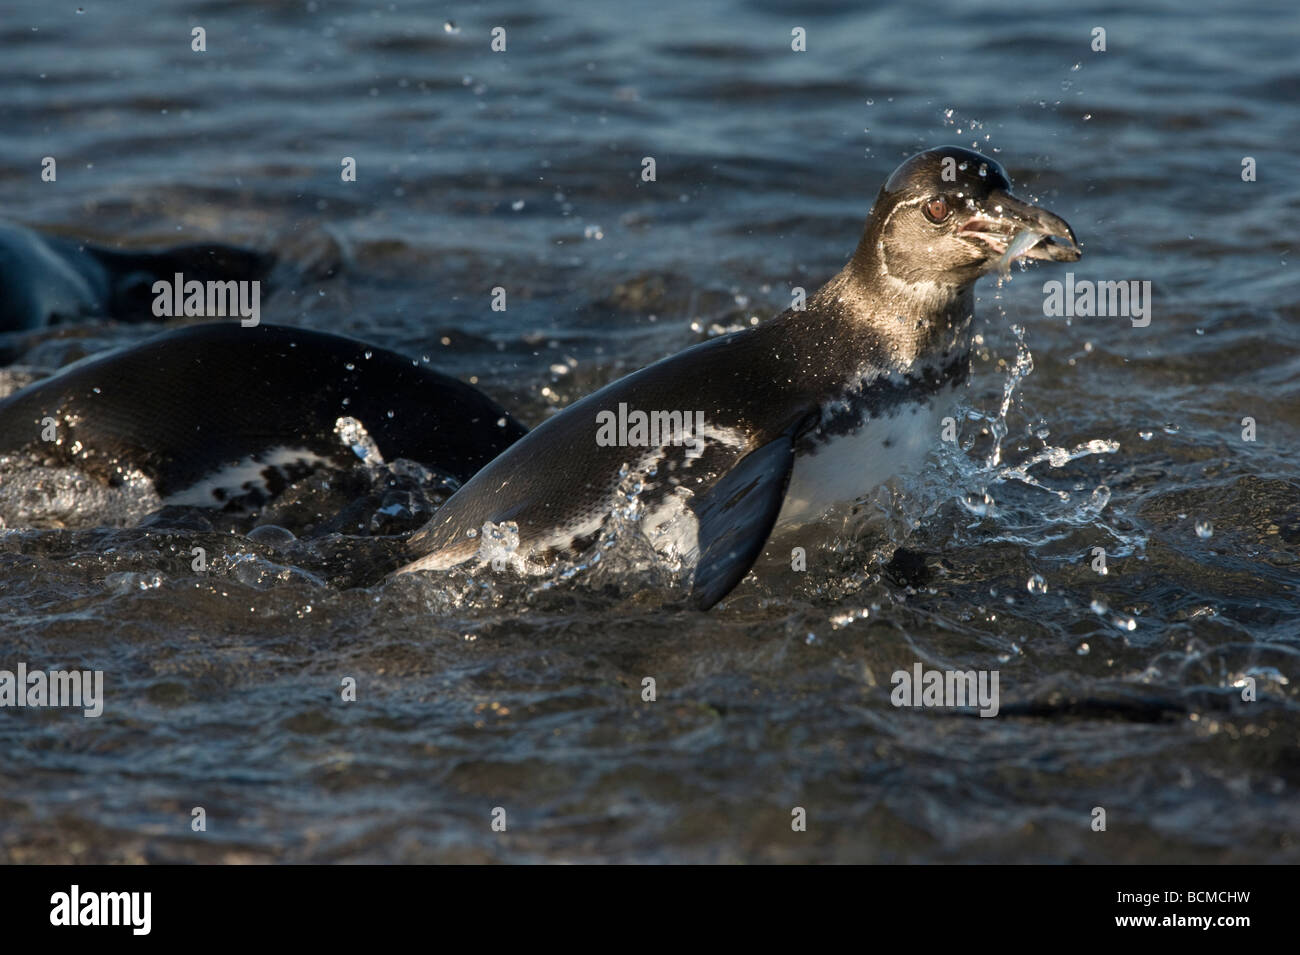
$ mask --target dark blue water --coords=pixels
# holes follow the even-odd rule
[[[109,699],[99,720],[56,711],[0,711],[0,857],[9,861],[1298,861],[1300,609],[1300,316],[1294,221],[1300,209],[1300,15],[1292,3],[1023,5],[964,2],[886,6],[715,2],[464,4],[317,2],[56,5],[10,0],[0,21],[0,215],[43,230],[130,249],[212,239],[279,251],[284,258],[262,320],[355,334],[476,382],[530,424],[640,364],[785,309],[793,286],[817,287],[847,259],[878,186],[904,156],[940,142],[972,146],[1003,161],[1020,191],[1068,219],[1085,248],[1078,279],[1151,281],[1153,321],[1044,317],[1042,287],[1059,265],[980,285],[983,343],[966,400],[965,451],[937,453],[931,472],[895,500],[895,543],[925,555],[933,575],[916,587],[882,573],[882,554],[849,541],[838,544],[839,574],[793,590],[750,580],[710,614],[663,609],[650,594],[473,582],[447,592],[416,580],[356,589],[325,581],[328,557],[310,541],[286,552],[243,537],[248,528],[197,515],[189,528],[119,526],[77,486],[66,528],[14,519],[15,478],[0,487],[0,665],[103,668]],[[1000,671],[1003,712],[996,720],[890,706],[890,673],[924,665]],[[8,384],[155,329],[94,323],[22,338]],[[196,543],[218,556],[204,576],[188,569]],[[57,183],[39,181],[42,156],[59,160]],[[343,677],[358,680],[357,703],[338,702]],[[791,807],[808,809],[808,832],[790,831]],[[340,182],[341,157],[357,159],[357,182]],[[506,27],[507,52],[489,50],[492,27]],[[190,51],[192,27],[207,30],[207,53]],[[807,53],[791,52],[791,28],[807,30]],[[508,310],[489,309],[494,286],[508,289]],[[1107,550],[1108,574],[1091,569],[1092,547]],[[641,702],[644,677],[657,679],[658,702]],[[508,810],[507,832],[490,829],[494,806]],[[208,811],[207,832],[190,829],[194,806]],[[642,158],[656,159],[657,182],[640,180]],[[1089,48],[1095,26],[1107,29],[1106,53]],[[1089,827],[1096,806],[1108,812],[1106,833]],[[1254,157],[1258,181],[1242,181],[1242,158]],[[1257,441],[1242,440],[1242,418],[1256,419]]]

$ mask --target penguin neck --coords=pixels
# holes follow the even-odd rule
[[[962,285],[904,281],[882,270],[865,271],[856,257],[815,295],[812,304],[858,332],[867,331],[882,345],[882,361],[893,370],[909,374],[926,369],[939,369],[966,358],[972,346],[974,301],[973,282]]]

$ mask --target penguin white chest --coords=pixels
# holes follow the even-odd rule
[[[816,521],[831,511],[849,505],[893,478],[920,468],[941,439],[942,419],[952,413],[954,403],[950,390],[942,394],[891,409],[892,413],[867,420],[850,432],[833,436],[827,441],[816,444],[810,452],[796,457],[787,494],[776,526],[805,524]]]

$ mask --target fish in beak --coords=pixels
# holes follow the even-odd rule
[[[970,242],[986,245],[994,256],[1002,257],[1011,249],[1015,258],[1069,262],[1078,261],[1082,253],[1072,229],[1064,219],[1041,207],[1024,201],[1003,190],[996,190],[975,204],[974,214],[958,228],[958,236]],[[1036,238],[1019,242],[1012,248],[1013,243],[1021,233],[1032,233]]]

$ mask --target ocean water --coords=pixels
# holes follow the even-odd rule
[[[855,539],[830,542],[838,572],[796,585],[751,578],[708,614],[663,603],[629,567],[600,570],[590,587],[479,576],[358,586],[333,574],[339,553],[365,552],[384,528],[362,505],[356,525],[282,542],[247,537],[253,522],[198,511],[117,521],[85,484],[69,485],[65,526],[13,517],[28,487],[11,472],[0,485],[0,667],[103,669],[107,702],[97,720],[60,710],[0,711],[0,859],[10,862],[657,861],[758,862],[1300,862],[1300,305],[1293,216],[1300,211],[1300,14],[1294,4],[863,4],[754,2],[379,4],[342,0],[170,3],[9,1],[0,20],[0,215],[32,227],[126,249],[215,240],[274,250],[283,257],[261,319],[356,335],[473,381],[531,425],[615,377],[717,333],[771,317],[844,264],[880,183],[905,155],[941,143],[972,146],[1001,160],[1019,191],[1069,220],[1085,249],[1081,262],[1020,270],[978,286],[981,339],[956,448],[938,448],[928,471],[877,505],[893,516],[893,537],[927,572],[887,571],[884,550]],[[891,675],[914,666],[999,672],[1000,715],[892,706]],[[157,328],[91,323],[7,337],[6,387]],[[1042,284],[1069,271],[1082,280],[1151,282],[1151,320],[1044,316]],[[341,508],[365,489],[302,487],[306,504]],[[40,181],[41,157],[57,157],[58,182]],[[190,570],[193,545],[212,557],[205,574]],[[357,159],[357,182],[339,180],[342,156]],[[489,308],[495,286],[509,292],[506,312]],[[495,26],[506,28],[506,53],[489,49]],[[641,181],[642,158],[656,159],[657,182]],[[356,702],[339,701],[344,678],[356,680]],[[202,26],[208,50],[191,51],[191,29]]]

